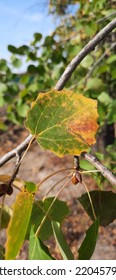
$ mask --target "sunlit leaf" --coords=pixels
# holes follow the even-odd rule
[[[36,138],[37,142],[45,149],[48,149],[52,151],[60,157],[61,157],[65,154],[75,154],[79,155],[83,151],[87,151],[90,145],[94,144],[96,142],[95,137],[96,132],[98,127],[97,122],[98,115],[97,110],[97,101],[87,98],[80,94],[73,93],[72,91],[65,91],[63,90],[60,92],[53,90],[47,93],[43,93],[39,94],[37,100],[33,102],[31,108],[28,113],[26,122],[26,126]]]
[[[94,60],[92,56],[90,55],[89,55],[85,57],[81,63],[81,65],[82,67],[87,69],[93,64]]]
[[[66,241],[64,236],[60,228],[60,224],[58,222],[52,221],[52,226],[55,239],[61,254],[64,260],[73,260],[74,258],[74,257],[67,242]]]
[[[17,107],[17,111],[19,115],[19,116],[24,117],[26,116],[27,112],[27,111],[29,107],[28,105],[24,103],[25,104],[18,104]]]
[[[111,104],[110,104],[108,108],[108,112],[107,116],[108,124],[112,124],[114,122],[115,124],[116,120],[116,100],[113,100]]]
[[[21,247],[24,240],[27,228],[31,213],[33,200],[33,195],[30,193],[24,192],[20,192],[17,196],[14,204],[12,210],[13,208],[13,213],[8,226],[7,233],[6,250],[5,259],[10,260],[11,260],[15,259]]]
[[[116,54],[112,55],[107,59],[107,63],[109,64],[116,61],[116,55],[114,55]]]
[[[0,92],[0,107],[2,107],[5,103],[5,101],[3,96]]]
[[[110,96],[107,94],[109,93],[103,92],[98,96],[98,100],[105,105],[106,105],[110,104],[112,100]]]
[[[103,83],[101,79],[97,78],[90,78],[90,80],[89,78],[86,86],[86,90],[91,89],[95,90],[102,89],[103,85]]]
[[[27,191],[31,193],[35,193],[37,190],[37,189],[36,185],[32,182],[24,182],[25,186]]]
[[[22,63],[21,59],[19,59],[14,56],[11,57],[12,65],[17,68],[21,67]]]
[[[81,246],[78,251],[79,252],[79,256],[78,259],[81,260],[89,260],[91,257],[94,251],[96,244],[98,234],[99,224],[98,220],[95,220],[95,221],[89,228],[86,233],[86,236]]]
[[[48,249],[43,243],[35,234],[33,227],[32,225],[30,232],[29,245],[29,259],[32,260],[53,260],[52,256],[50,254]]]
[[[115,193],[111,191],[103,191],[100,190],[96,191],[90,191],[90,194],[92,201],[95,213],[99,220],[100,225],[104,226],[104,227],[111,223],[115,218],[116,220],[116,193]],[[91,209],[91,204],[87,194],[83,194],[78,200],[81,204],[92,220],[94,220],[92,208]]]

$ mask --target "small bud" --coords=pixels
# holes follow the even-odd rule
[[[73,175],[72,179],[72,183],[75,185],[79,182],[77,178],[76,179],[76,175]]]
[[[75,185],[79,183],[79,182],[82,183],[82,178],[80,173],[78,172],[80,171],[75,170],[74,174],[73,172],[72,183]]]
[[[9,186],[7,190],[7,194],[10,195],[12,195],[13,191],[13,187],[11,186]]]

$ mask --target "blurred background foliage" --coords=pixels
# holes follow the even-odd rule
[[[17,47],[9,44],[8,49],[11,54],[10,63],[3,59],[0,60],[0,106],[2,111],[0,119],[0,127],[1,131],[5,131],[11,122],[20,127],[23,126],[27,111],[32,101],[37,97],[38,93],[47,91],[55,85],[68,64],[91,39],[109,22],[116,16],[115,5],[115,1],[111,0],[89,1],[82,0],[78,1],[64,0],[49,0],[48,10],[58,22],[56,29],[50,35],[43,38],[42,34],[36,32],[33,36],[32,40],[28,45],[24,45]],[[116,153],[114,149],[115,144],[116,124],[115,126],[116,116],[116,102],[115,97],[116,75],[115,61],[116,59],[116,45],[115,41],[116,37],[115,29],[82,61],[66,85],[66,88],[71,89],[77,93],[81,93],[88,97],[98,100],[99,122],[100,127],[97,137],[97,142],[92,149],[93,151],[102,162],[113,171],[116,158]],[[23,63],[25,63],[25,71],[19,74],[19,70]]]

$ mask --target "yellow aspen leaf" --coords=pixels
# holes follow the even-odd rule
[[[32,103],[31,108],[28,112],[26,122],[26,126],[35,137],[38,142],[42,148],[50,150],[56,154],[57,156],[61,157],[65,154],[80,155],[83,151],[87,151],[91,145],[96,142],[95,137],[98,127],[97,120],[98,116],[97,109],[97,101],[86,97],[81,94],[78,94],[68,90],[56,91],[54,89],[46,93],[39,93],[39,94],[35,102]]]

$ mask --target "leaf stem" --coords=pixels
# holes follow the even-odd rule
[[[65,168],[54,172],[51,174],[47,176],[40,182],[36,184],[37,188],[39,188],[46,180],[59,173],[62,172],[70,170],[74,170],[74,168]]]
[[[1,208],[0,215],[0,229],[1,231],[2,219],[3,207],[4,207],[5,197],[7,195],[4,194],[2,198]]]
[[[84,181],[82,181],[83,184],[87,192],[88,196],[91,206],[93,214],[95,221],[97,219],[94,208],[90,194],[88,189]]]
[[[59,184],[64,180],[70,176],[72,175],[72,171],[71,173],[67,175],[58,181],[51,187],[43,198],[42,201],[44,201],[50,192]]]
[[[55,197],[54,198],[51,204],[46,213],[46,214],[41,222],[41,223],[36,232],[35,235],[38,236],[40,232],[41,228],[43,225],[52,207],[56,200],[60,194],[69,183],[70,182],[71,182],[72,177],[71,179],[67,181],[59,191]]]

